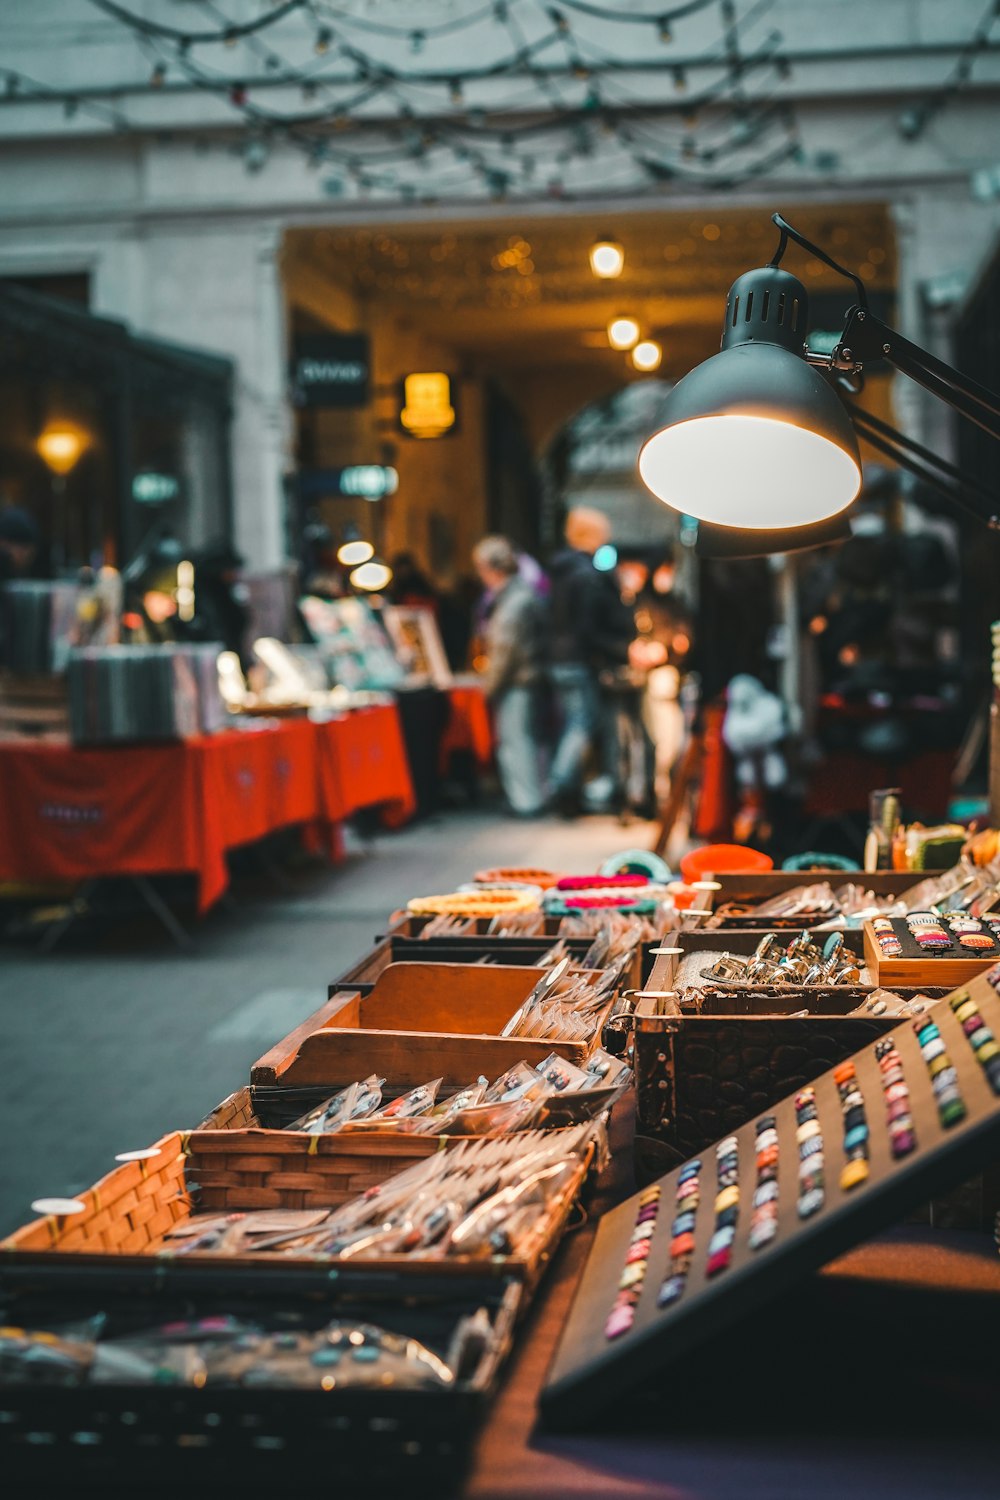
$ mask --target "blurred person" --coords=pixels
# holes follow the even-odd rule
[[[239,580],[244,559],[227,540],[220,539],[205,547],[196,557],[194,588],[195,598],[195,614],[185,633],[185,638],[209,642],[221,641],[226,649],[239,655],[245,670],[250,660],[245,639],[249,618],[247,589]]]
[[[393,575],[391,583],[386,591],[392,602],[396,605],[429,609],[437,619],[439,608],[439,593],[411,552],[403,552],[396,555],[391,561]]]
[[[0,509],[0,583],[37,576],[34,570],[40,554],[40,533],[34,518],[24,509],[14,506],[8,506]]]
[[[599,674],[628,664],[628,648],[634,634],[631,610],[624,604],[613,577],[594,568],[594,554],[609,541],[611,530],[607,517],[596,510],[578,506],[567,514],[564,533],[567,546],[550,563],[550,672],[561,719],[561,729],[550,772],[550,791],[554,805],[566,817],[580,811],[583,776],[588,755],[600,735],[608,775],[607,759],[613,742],[615,767],[618,759],[616,734],[601,734],[602,723],[614,729],[614,706],[601,696]]]
[[[494,709],[497,738],[497,765],[502,788],[512,813],[524,817],[536,816],[544,809],[545,799],[537,725],[540,686],[543,676],[543,608],[537,595],[520,575],[516,553],[506,537],[488,535],[474,548],[473,561],[484,588],[491,593],[492,603],[484,631],[486,662],[482,683]]]
[[[776,800],[787,780],[787,769],[782,747],[787,731],[784,703],[778,696],[749,674],[736,674],[729,683],[726,693],[726,708],[722,726],[722,738],[733,757],[740,804],[734,823],[734,834],[739,842],[767,841],[771,836]]]

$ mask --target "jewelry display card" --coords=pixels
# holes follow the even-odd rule
[[[619,1394],[681,1357],[684,1352],[850,1248],[889,1226],[932,1195],[969,1178],[1000,1146],[1000,964],[914,1019],[907,1020],[616,1208],[602,1219],[542,1396],[543,1415],[553,1425],[577,1426],[601,1410],[612,1388]]]

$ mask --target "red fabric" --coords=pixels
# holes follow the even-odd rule
[[[562,877],[557,881],[557,890],[562,891],[573,891],[616,886],[632,888],[649,884],[649,877],[644,874],[619,873],[607,875],[600,874]]]
[[[701,774],[701,783],[692,832],[697,837],[708,840],[724,837],[731,832],[732,818],[729,753],[722,738],[722,725],[725,711],[723,706],[709,703],[704,710],[703,723],[703,737],[704,753]]]
[[[339,822],[361,809],[377,806],[383,807],[383,820],[390,826],[399,826],[413,816],[416,804],[402,732],[398,708],[394,704],[355,711],[341,719],[317,726],[320,809],[325,822]]]
[[[447,772],[453,753],[464,751],[471,752],[480,769],[488,769],[492,763],[494,747],[494,735],[491,715],[485,695],[478,685],[452,686],[448,691],[450,714],[442,736],[440,748],[440,768],[443,775]]]
[[[228,883],[225,849],[257,839],[277,828],[320,818],[314,727],[304,721],[291,721],[252,732],[233,731],[172,744],[91,748],[18,742],[0,744],[0,879],[74,883],[91,877],[194,872],[198,877],[198,911],[206,911],[223,893]]]

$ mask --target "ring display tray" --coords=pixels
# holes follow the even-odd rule
[[[619,1395],[681,1358],[695,1346],[784,1292],[790,1284],[897,1221],[927,1198],[968,1178],[999,1151],[1000,1128],[1000,1001],[990,981],[1000,978],[1000,966],[862,1049],[700,1155],[635,1195],[602,1219],[542,1396],[542,1413],[552,1426],[574,1427],[592,1419],[606,1403],[611,1388]],[[773,1203],[773,1229],[761,1234],[760,1204]]]
[[[1000,942],[989,926],[983,923],[980,934],[993,938],[992,943],[980,951],[972,951],[961,945],[958,934],[950,934],[947,919],[941,919],[941,929],[953,937],[950,946],[936,951],[921,947],[905,918],[892,918],[891,922],[892,932],[899,944],[900,952],[892,956],[885,955],[879,943],[876,930],[871,922],[864,924],[864,952],[866,965],[881,986],[956,985],[967,983],[1000,959]]]

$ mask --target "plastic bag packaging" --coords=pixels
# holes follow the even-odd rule
[[[435,1103],[443,1078],[438,1078],[414,1088],[360,1119],[346,1119],[338,1127],[339,1133],[377,1133],[382,1130],[405,1133],[418,1133],[427,1126],[424,1118]]]
[[[348,1120],[368,1117],[380,1107],[382,1095],[381,1091],[386,1079],[378,1078],[373,1074],[363,1081],[354,1083],[339,1091],[286,1128],[314,1134],[332,1133]]]
[[[0,1327],[0,1385],[40,1384],[66,1386],[80,1385],[87,1380],[94,1358],[96,1338],[101,1319],[56,1333],[10,1326]]]
[[[483,1103],[506,1103],[524,1098],[537,1099],[552,1091],[551,1087],[526,1061],[521,1061],[502,1074],[484,1091]]]
[[[206,1358],[209,1385],[333,1390],[345,1388],[449,1389],[455,1382],[450,1364],[417,1339],[393,1333],[373,1324],[336,1320],[317,1333],[283,1332],[262,1335],[246,1346],[211,1351]]]
[[[534,1071],[548,1083],[556,1093],[577,1092],[593,1087],[596,1081],[594,1076],[553,1052],[547,1057],[536,1065]]]
[[[482,1103],[459,1110],[445,1118],[438,1127],[441,1134],[459,1136],[477,1136],[498,1135],[527,1129],[535,1124],[546,1104],[545,1098],[522,1097],[504,1102]]]

